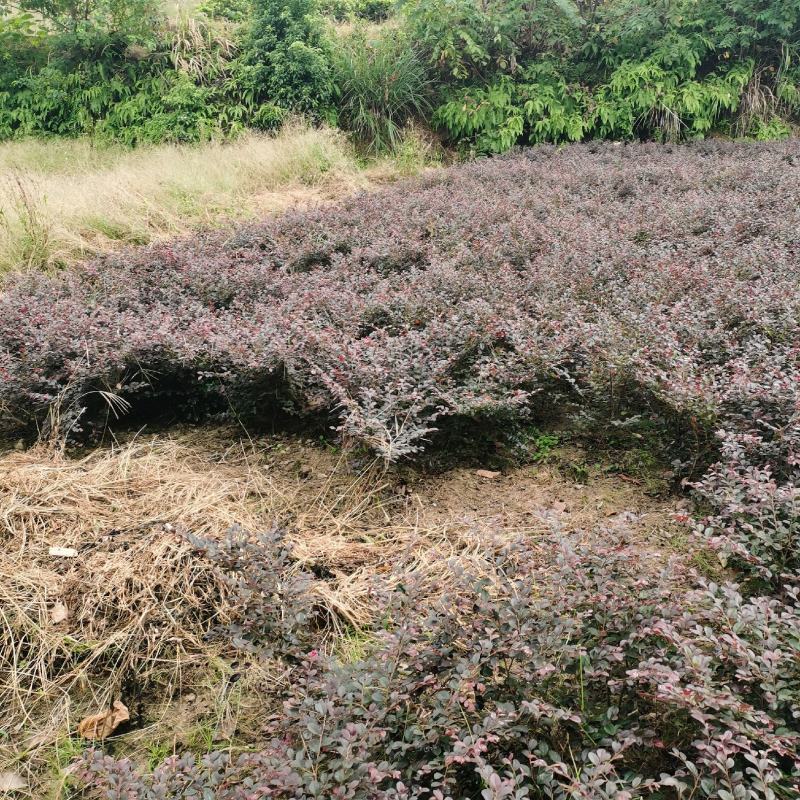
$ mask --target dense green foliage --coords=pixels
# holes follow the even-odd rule
[[[49,134],[66,135],[90,134],[127,142],[195,141],[235,133],[245,127],[269,128],[279,124],[288,110],[322,116],[330,106],[331,85],[329,61],[320,23],[313,18],[310,2],[235,4],[226,11],[233,19],[247,17],[248,23],[233,27],[219,4],[209,4],[206,15],[167,21],[150,0],[118,4],[123,13],[103,2],[84,19],[82,10],[70,6],[29,0],[30,11],[9,16],[0,25],[1,40],[8,43],[0,63],[0,137]]]
[[[451,138],[486,152],[499,152],[516,142],[571,141],[592,138],[647,138],[674,140],[703,136],[715,129],[727,134],[769,138],[789,132],[782,120],[799,110],[797,57],[800,44],[800,6],[776,0],[769,2],[697,0],[614,0],[587,5],[561,0],[536,5],[536,14],[523,2],[476,4],[468,0],[413,0],[408,16],[416,41],[423,43],[444,87],[435,119]]]
[[[143,141],[191,141],[234,134],[244,127],[272,128],[292,112],[343,125],[374,150],[394,146],[400,127],[413,116],[436,126],[450,143],[475,152],[501,152],[518,143],[561,142],[596,138],[676,140],[716,134],[770,139],[787,135],[800,107],[800,4],[776,0],[541,0],[533,5],[525,0],[410,0],[402,5],[383,0],[206,0],[194,17],[167,21],[156,0],[89,0],[23,0],[19,7],[0,9],[0,91],[0,136],[89,134],[135,143]],[[381,32],[362,28],[342,34],[333,21],[381,21],[392,16]]]
[[[254,20],[248,41],[247,66],[251,67],[252,83],[258,97],[280,108],[288,108],[318,116],[330,107],[333,88],[329,55],[321,18],[317,16],[313,0],[254,0]]]
[[[251,123],[255,112],[251,94],[234,67],[235,45],[219,31],[211,28],[202,20],[179,19],[168,25],[162,21],[157,8],[148,0],[117,4],[98,3],[87,18],[79,18],[80,11],[68,5],[34,2],[29,3],[39,13],[13,16],[4,24],[16,52],[4,62],[0,79],[0,136],[49,134],[68,135],[90,134],[120,140],[132,144],[144,141],[195,141]]]
[[[394,5],[394,0],[319,0],[319,10],[324,16],[329,17],[337,21],[368,20],[375,22],[379,22],[388,18]]]

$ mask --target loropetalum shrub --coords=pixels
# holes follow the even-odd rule
[[[695,591],[676,590],[675,577],[644,569],[637,548],[602,537],[589,547],[562,542],[558,563],[536,568],[534,555],[520,544],[497,555],[499,582],[462,577],[460,590],[423,614],[413,584],[387,610],[388,630],[377,632],[369,654],[359,662],[343,664],[312,651],[295,669],[283,708],[265,721],[265,749],[235,758],[215,752],[199,760],[173,757],[148,776],[100,752],[88,753],[79,771],[82,782],[112,800],[211,796],[223,800],[265,798],[352,798],[358,800],[549,798],[623,799],[641,797],[762,800],[795,796],[800,789],[800,659],[800,603],[795,585],[779,596],[743,598],[737,586],[708,584]]]
[[[702,454],[694,443],[721,435],[720,458],[697,487],[710,506],[705,532],[717,547],[744,556],[772,579],[799,566],[797,528],[800,273],[798,259],[800,144],[792,141],[768,146],[705,142],[686,147],[596,144],[538,148],[447,170],[396,187],[229,232],[215,232],[106,257],[60,275],[24,274],[10,279],[0,299],[0,402],[10,423],[40,420],[57,399],[67,428],[87,408],[97,410],[104,391],[122,395],[140,410],[148,399],[231,408],[239,415],[271,415],[277,405],[294,413],[331,414],[343,438],[366,444],[390,461],[415,454],[453,420],[504,420],[568,400],[589,409],[615,408],[634,398],[645,416],[651,402],[681,424],[684,473],[696,480]]]
[[[225,581],[236,599],[234,618],[223,633],[236,648],[265,657],[280,657],[291,659],[299,653],[305,653],[309,648],[314,612],[308,589],[312,576],[303,570],[292,570],[291,549],[284,543],[284,531],[277,529],[255,536],[234,525],[222,541],[212,538],[202,538],[186,532],[186,539],[222,573]]]

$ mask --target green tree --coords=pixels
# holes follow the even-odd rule
[[[251,79],[262,103],[319,117],[325,116],[331,111],[333,84],[329,48],[322,19],[317,13],[313,0],[254,0],[254,17],[247,47],[246,61],[254,68]]]
[[[572,50],[577,41],[577,33],[584,22],[573,0],[423,0],[410,0],[404,8],[412,33],[412,38],[440,71],[444,80],[483,80],[498,73],[515,73],[518,68],[545,54],[556,57]]]
[[[433,120],[451,139],[480,152],[500,152],[518,142],[561,141],[592,137],[678,139],[708,135],[713,129],[760,137],[785,134],[789,129],[780,119],[800,113],[800,3],[783,0],[574,0],[431,0],[409,0],[405,10],[415,41],[421,44],[439,75],[439,99]]]
[[[33,12],[41,16],[52,30],[59,33],[80,34],[108,34],[122,36],[130,40],[152,41],[154,34],[160,27],[159,22],[163,16],[158,0],[19,0],[20,10]]]

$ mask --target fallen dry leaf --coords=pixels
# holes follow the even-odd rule
[[[487,479],[495,479],[501,477],[501,472],[497,471],[492,471],[483,469],[479,469],[474,473],[478,476]]]
[[[110,709],[87,717],[79,723],[77,731],[80,736],[87,739],[103,739],[110,735],[121,723],[130,719],[128,708],[121,701],[116,700]]]
[[[67,619],[69,615],[67,606],[61,601],[57,599],[50,611],[50,618],[52,623],[55,624],[61,623]]]
[[[18,772],[0,772],[0,792],[11,792],[27,789],[27,783]]]
[[[213,735],[213,742],[218,742],[230,740],[233,736],[236,730],[237,720],[232,714],[228,713],[218,724]]]

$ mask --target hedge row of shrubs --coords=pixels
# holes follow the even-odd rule
[[[16,275],[0,298],[0,398],[8,420],[40,422],[56,402],[66,429],[97,416],[115,394],[141,409],[169,397],[171,407],[226,408],[252,420],[281,410],[300,415],[327,415],[345,440],[366,445],[389,461],[414,456],[449,425],[464,419],[499,425],[537,410],[575,406],[626,427],[654,418],[681,431],[676,472],[692,479],[719,457],[696,487],[713,512],[707,534],[774,580],[799,565],[797,491],[800,421],[798,417],[800,293],[797,254],[800,147],[794,142],[777,145],[698,144],[690,147],[583,145],[557,150],[547,147],[450,170],[395,188],[226,233],[214,232],[104,258],[62,275]]]

